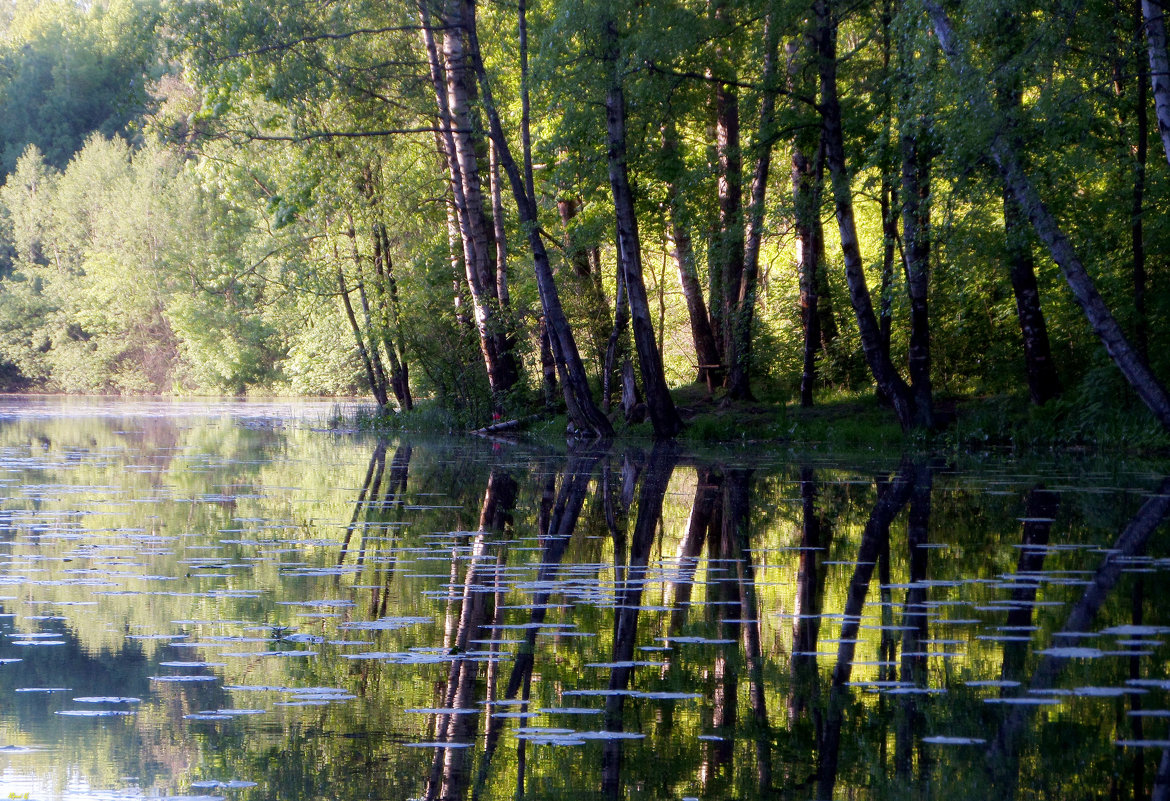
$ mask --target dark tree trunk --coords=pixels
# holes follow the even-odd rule
[[[728,365],[728,395],[733,398],[751,398],[750,381],[752,331],[759,270],[759,258],[762,241],[765,199],[775,137],[775,111],[779,32],[776,19],[770,13],[764,23],[764,59],[758,130],[753,149],[755,161],[746,214],[746,228],[742,267],[737,285],[733,287],[731,313],[728,321],[730,332],[726,353]]]
[[[818,200],[815,236],[817,260],[817,268],[814,278],[817,296],[816,312],[819,321],[820,345],[826,356],[832,352],[839,336],[839,327],[827,268],[828,264],[825,246],[826,241],[824,227],[820,215],[820,204]],[[822,167],[817,179],[818,198],[823,195],[823,144],[822,146]]]
[[[803,351],[800,395],[802,407],[810,408],[814,405],[813,395],[817,381],[817,356],[823,346],[821,316],[820,275],[823,271],[823,232],[820,215],[823,188],[824,154],[823,137],[807,128],[798,131],[793,142],[791,174],[794,212],[794,231],[797,242],[799,303],[803,340]],[[799,77],[804,64],[799,43],[793,41],[786,46],[788,62],[788,90],[793,95],[797,94]],[[802,108],[794,103],[792,113],[800,113]]]
[[[878,151],[881,179],[879,203],[883,237],[879,324],[881,346],[886,358],[890,358],[892,334],[894,263],[898,240],[898,216],[895,210],[898,200],[896,165],[892,132],[895,108],[893,90],[895,79],[890,67],[893,50],[891,31],[893,10],[891,0],[883,0],[880,19],[882,67],[879,101],[883,110],[882,115],[883,128]],[[904,109],[899,108],[900,123],[906,124],[902,118]]]
[[[1147,275],[1143,221],[1149,134],[1147,108],[1148,102],[1147,69],[1145,61],[1139,57],[1137,63],[1135,114],[1137,139],[1134,152],[1134,171],[1131,212],[1131,239],[1133,270],[1133,294],[1135,317],[1134,340],[1139,354],[1148,361],[1148,322],[1146,306]],[[1136,27],[1141,28],[1141,17],[1135,8]],[[1164,72],[1163,81],[1170,81]],[[1170,64],[1165,64],[1163,68],[1170,68]],[[1163,44],[1165,39],[1163,30]]]
[[[850,180],[845,161],[841,113],[836,84],[836,36],[837,26],[830,0],[816,0],[815,9],[817,18],[816,49],[819,65],[823,132],[845,265],[845,274],[866,360],[879,389],[892,404],[900,424],[906,430],[917,424],[914,398],[908,385],[882,350],[879,330],[866,280],[855,223]]]
[[[545,407],[551,409],[555,404],[557,384],[557,367],[546,320],[542,315],[539,322],[540,358],[542,373],[542,382]]]
[[[339,293],[347,319],[350,324],[363,365],[369,387],[380,409],[384,408],[388,402],[385,385],[379,382],[372,360],[359,324],[353,309],[343,271],[339,265],[336,270],[339,288]]]
[[[1024,348],[1026,375],[1031,402],[1036,405],[1042,405],[1061,394],[1061,385],[1052,356],[1049,338],[1038,289],[1029,223],[1009,189],[1005,187],[1002,198],[1006,257]],[[1000,113],[1011,116],[1019,114],[1021,95],[1018,83],[996,87],[995,102]]]
[[[820,231],[819,214],[821,183],[820,146],[815,162],[810,162],[800,147],[793,147],[792,172],[796,234],[799,258],[798,267],[799,300],[803,339],[803,362],[800,389],[801,405],[807,409],[813,406],[813,394],[817,379],[817,354],[821,347],[820,318],[818,312],[818,274],[820,250],[817,240]]]
[[[369,301],[365,289],[362,260],[359,250],[352,216],[347,211],[346,216],[348,225],[345,234],[350,243],[352,260],[356,276],[355,287],[358,293],[363,314],[362,319],[364,325],[354,330],[363,340],[365,357],[369,362],[369,366],[378,388],[375,392],[375,397],[380,399],[378,405],[385,405],[388,401],[387,391],[389,384],[382,361],[380,350],[371,314]],[[349,303],[348,292],[345,292],[345,302]],[[352,314],[352,305],[347,310]]]
[[[563,235],[562,239],[565,252],[565,259],[572,268],[575,275],[584,278],[591,277],[592,269],[588,249],[581,246],[572,235],[571,226],[579,211],[579,202],[573,198],[562,198],[557,200],[557,210],[562,223]]]
[[[892,337],[893,291],[895,254],[898,234],[897,215],[894,210],[898,194],[892,183],[893,177],[883,173],[879,199],[879,207],[882,221],[883,239],[882,267],[879,292],[880,302],[878,319],[881,345],[885,358],[890,358]]]
[[[1003,195],[1003,209],[1006,257],[1023,341],[1027,381],[1032,404],[1042,405],[1061,394],[1061,386],[1052,356],[1045,318],[1041,306],[1027,219],[1009,190],[1005,188]]]
[[[990,145],[990,153],[1004,182],[1059,266],[1077,302],[1109,355],[1137,394],[1165,428],[1170,428],[1170,396],[1126,337],[1117,321],[1109,311],[1071,243],[1044,204],[1022,167],[1016,150],[1001,130],[995,134]],[[922,0],[931,16],[938,41],[953,70],[967,83],[968,99],[976,111],[994,118],[994,109],[982,89],[966,78],[969,68],[962,57],[959,45],[945,13],[935,0]]]
[[[716,150],[718,157],[718,173],[717,196],[719,212],[719,231],[711,254],[710,267],[713,287],[718,282],[717,292],[712,292],[713,313],[718,321],[721,351],[726,357],[731,346],[733,306],[743,270],[744,238],[742,207],[742,166],[738,93],[733,86],[718,84],[715,91],[716,127]]]
[[[927,139],[930,122],[926,115],[914,115],[904,94],[904,108],[909,119],[904,120],[901,137],[902,171],[902,189],[901,193],[904,249],[908,292],[910,303],[910,328],[908,369],[913,397],[914,425],[928,429],[934,427],[928,306],[929,262],[931,245],[930,214],[931,147]],[[913,57],[908,52],[904,58]]]
[[[494,142],[489,141],[489,154],[490,188],[496,254],[495,263],[495,281],[496,293],[500,306],[506,309],[510,304],[507,270],[507,249],[498,154]]]
[[[629,324],[629,309],[626,297],[625,282],[619,265],[616,278],[615,309],[613,326],[608,339],[604,361],[602,381],[603,385],[602,393],[603,409],[608,413],[612,405],[614,380],[617,375],[619,360],[623,361],[627,350],[626,335]]]
[[[579,212],[579,202],[572,198],[562,198],[556,202],[563,229],[563,244],[567,260],[573,271],[574,281],[572,291],[583,292],[585,296],[585,305],[589,323],[589,335],[592,347],[592,356],[596,361],[599,373],[604,369],[605,349],[602,343],[606,342],[612,326],[609,310],[609,303],[604,290],[599,272],[595,271],[590,249],[579,242],[572,229],[572,222]]]
[[[612,438],[613,431],[608,419],[598,410],[589,390],[587,378],[571,328],[562,308],[547,252],[541,239],[535,197],[528,194],[524,181],[512,155],[495,108],[480,51],[476,26],[474,0],[456,0],[462,4],[461,26],[467,33],[470,58],[479,81],[482,99],[489,118],[491,135],[498,149],[502,167],[508,177],[533,256],[538,289],[554,355],[558,367],[569,418],[579,432],[598,438]]]
[[[667,192],[670,199],[670,226],[680,283],[686,304],[698,366],[698,381],[707,385],[709,389],[722,384],[723,376],[719,350],[697,272],[690,229],[686,219],[685,200],[674,176],[683,169],[678,153],[678,143],[672,122],[668,121],[663,134],[663,151],[672,175],[667,180]]]
[[[649,414],[656,439],[669,439],[678,434],[683,427],[666,384],[661,355],[657,347],[644,283],[637,221],[626,160],[626,141],[624,95],[616,68],[618,37],[615,22],[607,20],[604,31],[607,59],[614,72],[606,98],[609,174],[614,199],[618,242],[618,260],[625,283],[635,344]]]
[[[386,351],[390,367],[390,378],[391,388],[401,409],[408,411],[414,407],[409,384],[409,371],[400,322],[398,289],[393,267],[389,238],[384,224],[378,222],[373,227],[375,283],[383,346]]]

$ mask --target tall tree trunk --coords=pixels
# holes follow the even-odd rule
[[[1170,57],[1168,49],[1165,20],[1166,14],[1165,3],[1157,0],[1140,0],[1145,21],[1145,28],[1150,69],[1149,73],[1155,101],[1155,112],[1166,158],[1170,163]]]
[[[879,197],[879,209],[881,217],[883,234],[882,265],[879,294],[880,302],[878,317],[881,347],[886,358],[890,358],[892,338],[893,293],[894,269],[898,232],[897,222],[898,216],[893,207],[898,201],[898,193],[893,184],[893,177],[883,170],[882,181]]]
[[[342,268],[338,265],[336,270],[339,288],[339,293],[346,316],[350,324],[363,365],[369,387],[380,409],[386,406],[388,401],[384,385],[380,384],[377,378],[363,334],[353,309],[349,294],[350,290],[347,286]]]
[[[527,196],[535,201],[535,195],[531,146],[530,117],[527,23],[526,15],[527,7],[527,0],[518,0],[518,38],[520,65],[521,110],[521,127],[520,134],[523,166],[524,188]]]
[[[552,347],[551,339],[546,320],[542,314],[539,321],[540,360],[541,362],[543,394],[546,408],[550,409],[554,407],[557,382],[557,366]]]
[[[392,389],[401,409],[408,411],[413,408],[413,401],[409,385],[409,367],[407,363],[399,311],[400,304],[396,279],[394,275],[389,237],[384,224],[379,221],[373,227],[375,285],[376,289],[383,345],[386,350],[391,372],[390,379]]]
[[[799,300],[803,338],[803,362],[800,389],[801,405],[806,408],[814,406],[813,393],[816,383],[816,369],[817,353],[821,346],[820,318],[818,312],[818,286],[817,275],[819,264],[820,248],[818,244],[821,170],[821,147],[813,163],[797,144],[793,149],[792,174],[795,215],[795,225],[799,257],[798,268]]]
[[[674,247],[674,256],[685,301],[698,365],[697,381],[707,384],[709,390],[723,382],[723,371],[711,321],[697,272],[690,229],[686,217],[685,201],[676,177],[683,169],[676,132],[672,121],[668,120],[664,126],[662,144],[664,158],[668,163],[670,175],[666,183],[670,205],[669,210],[671,237]]]
[[[457,213],[453,196],[448,196],[445,203],[448,252],[452,283],[454,315],[459,326],[466,328],[471,326],[471,320],[466,311],[467,306],[463,288],[466,281],[466,274],[462,257],[462,244]],[[446,166],[446,158],[441,134],[436,131],[436,141],[438,150]]]
[[[464,264],[477,329],[490,385],[497,407],[503,396],[519,379],[518,365],[510,348],[500,309],[494,269],[495,260],[489,250],[491,235],[485,212],[471,105],[473,87],[464,40],[465,30],[458,22],[462,15],[461,0],[445,0],[441,57],[435,38],[428,0],[418,0],[419,15],[442,132],[440,139],[448,164],[450,182],[459,224]]]
[[[612,326],[609,309],[609,302],[600,279],[599,271],[595,271],[589,248],[579,243],[571,225],[579,210],[579,202],[573,198],[562,198],[557,200],[557,207],[563,230],[563,243],[567,260],[573,270],[572,291],[583,292],[585,297],[585,306],[589,324],[589,337],[592,348],[592,356],[596,361],[599,374],[604,370],[605,349],[602,343],[606,342]]]
[[[903,118],[900,138],[902,161],[902,181],[901,192],[904,248],[908,292],[910,303],[910,328],[908,369],[913,397],[914,425],[929,429],[934,427],[928,303],[931,209],[931,144],[928,139],[931,122],[928,110],[912,108],[911,85],[906,85],[902,94]],[[903,69],[908,70],[914,53],[910,47],[904,47],[902,55]]]
[[[880,18],[882,67],[879,101],[882,110],[882,131],[878,151],[881,181],[879,203],[883,237],[879,324],[881,346],[886,358],[891,358],[894,264],[898,241],[898,216],[894,209],[898,202],[895,150],[892,133],[895,109],[893,90],[895,77],[890,68],[893,51],[891,31],[893,10],[891,0],[883,0]]]
[[[661,356],[656,344],[650,310],[644,283],[638,229],[626,158],[625,104],[620,76],[617,72],[618,40],[616,25],[611,18],[604,23],[606,58],[613,73],[606,97],[609,173],[614,202],[618,240],[618,260],[624,279],[631,316],[631,321],[648,411],[656,438],[660,440],[674,437],[684,428],[667,387]]]
[[[712,293],[712,304],[719,307],[713,311],[719,321],[720,349],[727,358],[733,337],[733,307],[743,271],[744,241],[742,198],[742,158],[740,137],[739,99],[735,86],[718,82],[715,89],[716,131],[715,147],[718,159],[717,197],[719,213],[719,229],[711,259],[712,283],[718,282],[718,297]],[[726,9],[721,5],[716,11],[716,20],[726,22]]]
[[[832,352],[839,337],[840,333],[828,271],[828,260],[826,254],[826,239],[824,225],[820,215],[820,203],[819,198],[823,196],[824,149],[822,144],[820,150],[820,168],[816,177],[818,193],[817,213],[814,219],[815,225],[815,241],[818,268],[815,274],[814,281],[816,286],[817,300],[816,312],[819,320],[820,346],[827,357]]]
[[[1148,360],[1148,323],[1146,307],[1147,274],[1143,223],[1146,170],[1148,155],[1148,94],[1146,62],[1139,55],[1137,59],[1135,114],[1137,140],[1134,149],[1134,170],[1131,212],[1131,234],[1133,289],[1135,320],[1134,334],[1135,346],[1142,357]],[[1136,0],[1134,12],[1136,28],[1141,29],[1140,0]],[[1163,80],[1170,80],[1164,73]]]
[[[1049,338],[1040,299],[1028,221],[1009,189],[1004,187],[1002,199],[1006,258],[1024,347],[1026,375],[1031,402],[1036,405],[1042,405],[1061,394],[1061,385],[1052,356]],[[1021,105],[1021,88],[1009,75],[1006,83],[996,86],[994,99],[999,113],[1012,117],[1019,113]]]
[[[608,438],[613,436],[612,426],[594,403],[573,334],[560,301],[547,252],[541,239],[535,198],[528,193],[505,136],[493,100],[479,46],[475,14],[475,0],[455,0],[463,4],[460,21],[468,36],[471,61],[479,81],[482,100],[489,119],[491,136],[497,146],[502,166],[509,180],[519,211],[521,224],[526,229],[529,244],[533,254],[534,268],[540,298],[570,420],[581,433],[597,438]]]
[[[1016,150],[1001,130],[991,139],[990,152],[1004,182],[1059,266],[1077,302],[1109,355],[1134,390],[1165,428],[1170,428],[1170,396],[1128,340],[1101,297],[1071,243],[1044,204],[1022,167]],[[962,55],[959,43],[945,13],[935,0],[921,0],[931,16],[939,46],[967,90],[967,99],[976,112],[994,120],[995,111],[981,88],[967,77],[970,70]]]
[[[1042,310],[1036,276],[1027,220],[1010,190],[1005,187],[1002,200],[1005,236],[1005,250],[1023,343],[1027,381],[1032,404],[1042,405],[1061,394],[1061,385],[1052,356],[1045,318]]]
[[[824,151],[823,137],[810,126],[798,129],[792,143],[791,172],[794,214],[794,231],[797,242],[799,303],[803,341],[803,351],[800,395],[802,407],[810,408],[814,405],[813,394],[817,381],[817,356],[822,347],[820,275],[823,271],[823,231],[820,219],[821,202],[823,189]],[[798,81],[805,64],[801,56],[802,49],[796,40],[786,45],[788,90],[794,97],[799,90]],[[792,112],[797,115],[803,110],[794,102]]]
[[[773,147],[776,139],[775,114],[779,34],[777,20],[770,13],[764,23],[764,59],[758,130],[752,150],[755,160],[747,210],[743,264],[737,285],[733,287],[732,307],[729,319],[730,337],[726,353],[728,365],[728,395],[733,398],[751,398],[750,377],[752,330],[759,269],[759,258],[762,241],[765,199]]]
[[[909,430],[917,421],[914,398],[908,385],[882,350],[879,330],[865,276],[854,216],[850,180],[845,161],[841,113],[836,80],[836,43],[837,23],[833,14],[832,0],[816,0],[817,29],[815,40],[819,67],[823,132],[849,291],[866,360],[879,389],[891,402],[901,426]]]
[[[624,362],[627,348],[626,335],[629,324],[629,308],[626,295],[625,281],[619,265],[618,273],[616,277],[615,310],[613,326],[608,339],[604,361],[602,381],[602,399],[604,412],[609,413],[612,403],[614,380],[617,374],[619,362]]]
[[[377,386],[375,394],[380,406],[388,403],[387,389],[389,384],[382,361],[377,338],[375,334],[369,303],[365,290],[361,255],[357,243],[357,238],[352,215],[346,212],[347,226],[345,233],[350,243],[352,260],[356,276],[356,285],[363,313],[364,326],[354,327],[355,334],[364,340],[364,356],[368,361],[372,377]],[[349,300],[349,293],[344,287],[344,279],[339,270],[339,277],[342,282],[342,290],[348,313],[352,314],[353,310]],[[357,321],[353,320],[350,325],[357,326]]]
[[[491,200],[496,254],[495,263],[495,280],[496,296],[502,308],[507,309],[510,305],[510,298],[507,271],[507,249],[498,154],[494,142],[489,140],[489,167]]]

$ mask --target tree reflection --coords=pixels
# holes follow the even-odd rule
[[[487,553],[488,538],[502,533],[511,523],[518,487],[516,480],[504,468],[492,467],[481,509],[479,528],[473,538],[463,583],[462,599],[451,651],[453,655],[442,705],[453,712],[441,712],[436,715],[436,740],[452,745],[469,743],[478,725],[478,711],[465,713],[461,710],[477,709],[475,693],[481,660],[468,655],[471,640],[481,638],[491,618],[495,589],[487,579],[496,572],[496,560]],[[445,801],[462,798],[467,790],[470,774],[470,748],[437,748],[424,796],[429,801]]]
[[[817,778],[817,798],[831,799],[837,781],[844,710],[851,691],[847,686],[851,676],[862,611],[879,554],[888,537],[891,523],[908,501],[914,488],[919,468],[912,463],[904,461],[896,477],[882,488],[864,529],[846,599],[843,615],[838,653],[832,674],[826,719],[820,742]]]
[[[823,561],[833,537],[831,524],[824,511],[818,508],[818,487],[814,470],[810,465],[800,467],[801,515],[801,531],[793,615],[793,644],[790,662],[791,688],[788,699],[788,711],[790,726],[809,710],[814,710],[816,741],[820,741],[822,733],[818,701],[819,682],[816,656],[827,574]]]
[[[1109,548],[1081,597],[1053,636],[1056,652],[1044,655],[1034,670],[1027,691],[1033,694],[1042,693],[1055,687],[1056,680],[1072,661],[1071,656],[1058,648],[1078,645],[1079,635],[1088,631],[1108,597],[1116,587],[1126,566],[1137,555],[1143,552],[1150,537],[1170,512],[1170,479],[1165,479],[1154,495],[1145,502]],[[1026,728],[1035,714],[1035,708],[1029,705],[1017,705],[1012,707],[988,747],[986,761],[993,783],[1005,799],[1015,797],[1018,792],[1022,740]],[[1153,791],[1154,798],[1168,791],[1160,764]]]
[[[631,541],[628,560],[617,588],[617,608],[612,658],[614,665],[611,669],[608,688],[613,694],[607,695],[604,716],[607,731],[623,732],[623,708],[633,666],[628,664],[633,658],[641,602],[649,558],[661,515],[664,496],[678,457],[674,445],[668,442],[655,445],[645,469],[638,498],[638,512]],[[603,748],[602,771],[602,786],[605,796],[619,798],[622,755],[620,740],[607,740]]]

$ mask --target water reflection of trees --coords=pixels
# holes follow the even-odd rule
[[[440,605],[434,641],[447,660],[413,690],[400,669],[370,660],[339,667],[330,681],[375,689],[355,693],[385,706],[364,719],[355,711],[305,712],[283,737],[254,742],[226,731],[199,735],[226,761],[259,769],[291,799],[340,781],[349,770],[400,774],[403,796],[450,799],[548,795],[550,785],[599,788],[605,796],[692,794],[708,797],[915,798],[943,786],[985,787],[998,798],[1030,786],[1052,789],[1051,767],[1062,755],[1044,752],[1045,736],[1064,723],[1041,719],[1031,707],[983,705],[984,695],[1007,698],[1068,683],[1070,659],[1036,653],[1039,642],[1070,645],[1105,613],[1140,626],[1151,602],[1140,574],[1124,585],[1123,572],[1144,549],[1167,504],[1164,488],[1137,512],[1083,587],[1047,594],[1040,576],[1070,565],[1051,545],[1054,519],[1080,500],[1038,485],[991,518],[997,532],[973,531],[963,545],[1019,545],[993,569],[1005,631],[1029,632],[1027,638],[979,645],[978,677],[1022,684],[978,693],[962,687],[969,662],[948,663],[937,653],[951,628],[937,603],[956,596],[934,579],[984,563],[941,550],[957,519],[953,487],[932,462],[911,460],[864,483],[810,462],[779,471],[688,458],[670,449],[612,454],[576,452],[563,462],[433,457],[424,447],[378,442],[360,459],[355,501],[331,530],[336,549],[327,559],[334,595],[359,601],[351,614],[373,620],[411,608],[420,586]],[[515,720],[494,714],[539,711],[561,691],[578,687],[603,693],[592,728],[649,737],[644,741],[611,739],[574,748],[537,745],[509,731]],[[1115,749],[1109,736],[1142,738],[1143,718],[1125,719],[1125,709],[1141,710],[1141,700],[1113,705],[1112,735],[1090,731],[1075,753],[1089,753],[1095,771],[1118,766],[1117,798],[1165,798],[1170,788],[1170,754],[1163,770],[1142,749]],[[402,749],[402,737],[416,735],[389,706],[432,692],[435,707],[449,710],[428,716],[426,738],[466,748]],[[165,689],[179,704],[166,711],[180,727],[182,714],[227,702],[196,686]],[[428,583],[398,567],[403,548],[440,560],[442,577]],[[419,494],[448,487],[446,471],[465,483],[448,501],[458,512],[417,511]],[[922,737],[947,732],[977,735],[989,741],[977,749],[942,751]],[[1150,674],[1135,655],[1092,673],[1118,682]],[[649,687],[701,692],[702,701],[630,696]],[[284,677],[319,683],[330,666],[281,668]],[[598,590],[586,599],[566,588],[594,579]],[[571,639],[560,620],[574,622],[594,639]],[[791,586],[774,589],[767,570],[778,567]],[[1054,597],[1069,599],[1067,610],[1040,610]],[[607,659],[589,681],[581,663]]]

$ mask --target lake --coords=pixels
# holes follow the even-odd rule
[[[668,799],[901,799],[983,794],[988,798],[1165,798],[1170,792],[1170,550],[1166,527],[1170,486],[1156,466],[1066,454],[1047,460],[901,458],[849,462],[779,450],[703,457],[667,447],[574,452],[472,438],[379,438],[326,431],[331,403],[128,401],[1,398],[0,426],[0,796],[36,799]]]

